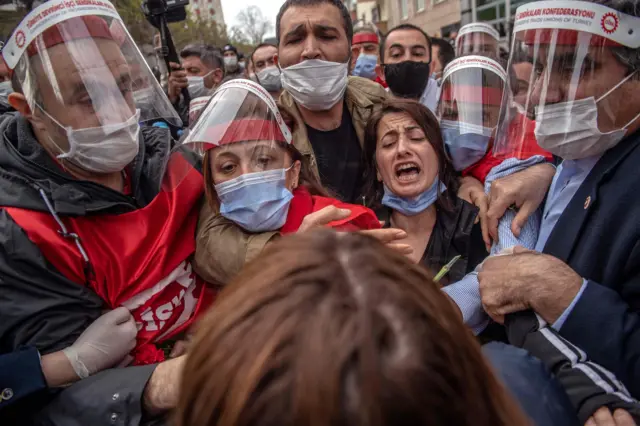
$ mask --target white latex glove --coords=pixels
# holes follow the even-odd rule
[[[125,307],[120,307],[101,316],[90,325],[71,346],[63,350],[77,375],[81,378],[85,378],[104,369],[112,367],[122,361],[135,346],[136,342],[137,328],[131,313]]]

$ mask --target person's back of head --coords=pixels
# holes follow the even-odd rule
[[[322,231],[283,238],[252,264],[221,294],[214,307],[200,324],[185,369],[176,421],[177,426],[265,426],[344,425],[519,426],[527,422],[492,374],[482,357],[479,346],[461,321],[458,312],[421,268],[366,236]]]
[[[439,69],[434,69],[432,66],[432,72],[437,72],[441,73],[452,60],[455,59],[455,50],[447,40],[440,38],[431,37],[432,49],[432,54],[439,64]],[[433,63],[436,61],[432,61],[432,65]]]

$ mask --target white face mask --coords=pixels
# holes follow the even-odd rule
[[[87,171],[102,174],[119,172],[132,162],[139,150],[138,136],[140,128],[139,121],[140,112],[138,108],[132,117],[123,123],[110,124],[106,126],[81,129],[74,129],[69,126],[64,126],[40,107],[43,112],[59,126],[65,130],[69,144],[69,151],[58,155],[57,159],[64,159]],[[50,138],[55,145],[55,141]]]
[[[536,107],[536,116],[535,135],[538,143],[542,148],[563,159],[572,160],[585,158],[603,153],[618,144],[625,136],[627,127],[640,117],[640,113],[621,129],[603,133],[599,130],[597,117],[598,113],[597,104],[633,76],[635,72],[628,76],[597,100],[593,97],[561,103],[546,105],[542,108]]]
[[[282,69],[281,79],[283,88],[288,91],[297,103],[307,109],[315,111],[325,111],[330,109],[342,100],[348,83],[348,63],[339,63],[313,59],[304,61],[298,64]]]
[[[238,58],[234,56],[227,56],[229,57],[224,57],[224,63],[226,68],[230,70],[234,70],[237,68],[238,64]]]
[[[194,98],[208,95],[209,89],[205,86],[204,79],[213,73],[213,70],[203,76],[187,76],[188,84],[188,90],[191,97]]]
[[[262,70],[257,73],[258,82],[269,92],[274,93],[279,92],[282,88],[281,73],[278,67],[274,66],[270,66]]]

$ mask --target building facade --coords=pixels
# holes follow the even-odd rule
[[[219,25],[225,25],[223,10],[221,4],[221,0],[191,0],[189,6],[190,15],[192,19],[208,22],[214,22]]]
[[[456,31],[460,27],[461,13],[461,0],[386,0],[388,13],[388,27],[391,28],[404,23],[412,24],[419,27],[431,36],[442,37],[448,37],[451,33]]]
[[[416,25],[432,36],[443,37],[450,37],[452,33],[456,33],[461,26],[473,22],[486,22],[491,24],[498,30],[505,41],[511,30],[515,12],[518,7],[533,0],[343,0],[349,5],[354,21],[362,19],[376,23],[381,30],[385,31],[398,25],[405,23]]]
[[[492,24],[500,33],[501,37],[506,40],[508,34],[510,34],[516,9],[523,4],[528,3],[533,0],[461,0],[461,25],[474,22],[486,22]]]

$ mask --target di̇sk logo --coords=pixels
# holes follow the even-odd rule
[[[618,29],[619,25],[619,19],[617,15],[613,13],[606,13],[603,17],[601,21],[601,26],[605,33],[610,34],[614,33]]]
[[[26,39],[24,32],[21,30],[20,30],[16,33],[15,38],[16,44],[18,48],[22,48],[24,46]]]

